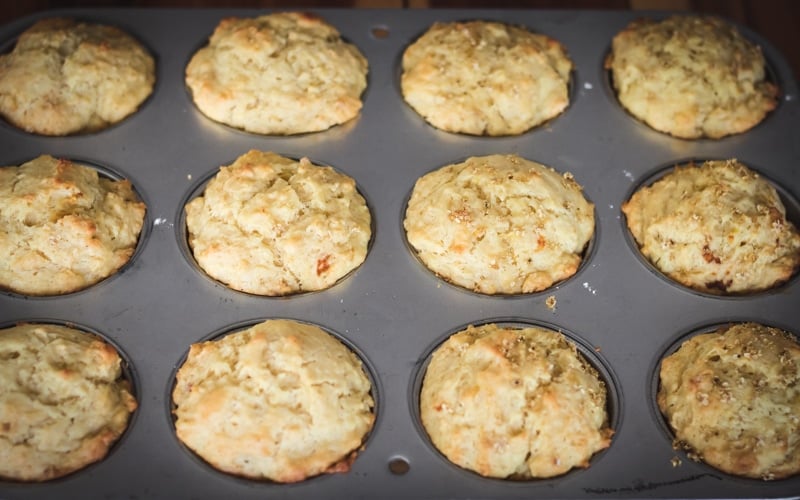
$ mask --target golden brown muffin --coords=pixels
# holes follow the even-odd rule
[[[737,294],[757,292],[772,288],[788,280],[800,266],[800,235],[795,227],[786,217],[786,209],[772,185],[742,163],[734,160],[679,164],[674,170],[649,186],[639,189],[622,207],[628,226],[642,253],[656,268],[675,281],[702,292]]]
[[[101,176],[96,169],[80,165],[68,160],[43,155],[20,166],[0,167],[0,255],[0,286],[22,294],[35,295],[58,295],[80,290],[112,275],[129,261],[135,250],[143,225],[146,209],[127,180],[114,180]]]
[[[278,482],[297,482],[319,474],[347,472],[374,421],[373,402],[370,383],[357,356],[334,337],[315,326],[288,320],[269,320],[219,339],[192,345],[188,357],[178,372],[173,395],[176,431],[180,440],[218,470],[254,479],[268,479]]]
[[[451,132],[492,136],[520,134],[560,114],[569,104],[569,80],[573,65],[564,47],[557,41],[544,35],[533,33],[523,27],[488,21],[434,23],[423,35],[405,50],[402,61],[401,91],[406,102],[434,127]]]
[[[39,134],[57,136],[96,131],[117,123],[136,111],[140,105],[152,92],[155,80],[155,63],[153,57],[141,43],[127,33],[115,27],[60,18],[48,18],[37,22],[21,34],[12,52],[0,56],[0,115],[19,128]]]
[[[199,110],[213,120],[254,133],[278,135],[320,131],[356,118],[362,106],[361,96],[367,85],[368,62],[355,46],[344,41],[337,30],[318,16],[297,12],[280,12],[251,18],[226,18],[221,21],[210,38],[209,44],[196,52],[186,68],[186,83]]]
[[[694,139],[704,137],[717,138],[746,131],[762,121],[767,114],[776,107],[778,88],[766,79],[766,64],[760,48],[743,37],[734,26],[718,18],[681,15],[658,21],[646,19],[635,20],[614,37],[606,65],[612,72],[613,84],[620,102],[631,114],[656,130],[681,138]]]
[[[794,336],[782,330],[754,323],[740,323],[719,328],[713,332],[697,335],[684,342],[676,352],[666,357],[661,363],[658,405],[675,434],[676,445],[689,450],[689,456],[731,474],[768,480],[786,477],[800,472],[800,348]]]
[[[298,161],[272,153],[252,150],[240,157],[230,166],[223,166],[206,187],[204,194],[186,204],[186,220],[190,245],[195,258],[202,269],[212,277],[237,290],[260,295],[276,296],[328,288],[364,261],[371,233],[371,217],[365,201],[358,192],[353,179],[329,167],[313,165],[306,157]]]
[[[506,478],[545,478],[563,474],[575,467],[588,467],[591,456],[609,446],[613,432],[609,427],[606,406],[606,388],[596,371],[577,351],[576,347],[558,332],[538,327],[517,328],[488,324],[456,333],[433,352],[424,377],[420,397],[421,420],[433,444],[453,463],[487,477]]]
[[[68,327],[49,324],[24,324],[0,330],[0,458],[0,478],[24,481],[45,481],[69,474],[105,457],[109,449],[127,428],[130,415],[138,407],[128,381],[123,378],[121,358],[113,347],[93,335]]]
[[[470,158],[463,162],[446,166],[425,175],[416,182],[407,207],[404,224],[409,242],[425,265],[439,276],[457,285],[485,294],[508,294],[537,292],[573,275],[582,261],[583,254],[594,231],[594,206],[584,198],[580,186],[569,173],[561,174],[548,167],[515,155],[491,155]]]

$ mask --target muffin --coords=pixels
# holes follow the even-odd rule
[[[569,173],[559,174],[551,168],[515,155],[492,155],[470,158],[463,162],[446,166],[423,176],[416,181],[407,206],[404,223],[408,241],[420,259],[430,270],[451,283],[483,294],[509,294],[537,292],[571,276],[577,271],[594,230],[594,206],[584,198],[581,188]]]
[[[560,114],[568,105],[570,75],[573,65],[564,47],[557,41],[544,35],[534,33],[523,27],[481,20],[466,22],[437,22],[403,52],[402,63],[401,90],[406,102],[431,125],[444,131],[468,134],[496,136],[520,134]]]
[[[607,68],[611,70],[614,89],[622,106],[634,116],[654,129],[680,138],[693,139],[705,137],[715,139],[746,131],[761,122],[768,113],[776,107],[778,88],[767,80],[765,60],[759,47],[743,37],[734,26],[718,18],[681,15],[658,21],[643,19],[633,21],[613,38],[611,52],[606,61]]]
[[[112,179],[101,176],[96,169],[45,154],[19,166],[0,167],[0,255],[0,287],[25,295],[59,295],[81,290],[114,274],[129,261],[137,245],[145,215],[145,205],[136,195],[129,181]]]
[[[362,106],[361,96],[367,85],[368,62],[355,46],[344,41],[334,27],[313,14],[294,12],[280,12],[251,18],[228,18],[221,20],[206,45],[195,53],[186,68],[185,79],[195,104],[204,115],[218,122],[259,134],[282,135],[321,131],[356,118]]]
[[[177,373],[173,395],[176,434],[183,443],[214,467],[224,472],[254,479],[267,479],[277,482],[297,482],[319,474],[347,472],[372,427],[375,418],[370,383],[357,356],[334,337],[316,326],[289,320],[269,320],[218,339],[192,345],[187,358]]]
[[[674,281],[698,291],[715,294],[746,294],[773,288],[789,279],[800,266],[800,236],[796,228],[786,217],[786,210],[774,187],[759,175],[737,160],[725,160],[677,165],[672,171],[651,185],[640,188],[622,206],[628,227],[643,256],[659,270]]]
[[[114,347],[95,336],[66,326],[47,324],[23,324],[0,330],[0,458],[0,478],[19,481],[45,481],[64,476],[104,458],[112,446],[127,428],[130,416],[137,406],[128,381],[122,375],[122,361]]]
[[[152,93],[155,80],[155,62],[148,50],[136,39],[117,27],[62,18],[49,18],[38,21],[20,35],[12,52],[0,56],[0,114],[12,124],[28,132],[51,136],[59,136],[97,131],[119,122],[136,111],[144,100]]]
[[[203,195],[191,200],[185,207],[188,242],[199,266],[210,276],[234,289],[258,295],[277,296],[328,288],[364,261],[371,234],[371,218],[366,202],[357,190],[354,180],[330,167],[313,165],[306,157],[296,161],[271,152],[251,151],[239,157],[231,166],[223,166],[207,185]]]
[[[563,474],[576,467],[588,468],[590,457],[609,446],[613,432],[609,427],[606,406],[606,387],[596,371],[577,351],[576,347],[560,333],[539,327],[520,328],[488,324],[469,328],[453,335],[433,352],[423,380],[420,396],[420,414],[422,423],[434,446],[453,463],[487,477],[523,479],[552,477]]]
[[[794,336],[779,329],[754,323],[738,323],[697,335],[682,343],[679,349],[662,360],[660,371],[660,385],[657,397],[658,405],[675,435],[675,446],[687,449],[690,457],[730,474],[767,480],[787,477],[800,471],[800,373],[800,346]]]

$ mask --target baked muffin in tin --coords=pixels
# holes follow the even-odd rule
[[[114,274],[131,259],[139,242],[143,228],[146,208],[128,180],[117,180],[106,176],[97,169],[69,160],[42,155],[19,166],[0,167],[0,255],[0,286],[17,293],[36,296],[60,295],[84,289]]]
[[[675,435],[676,446],[685,448],[691,457],[733,475],[766,480],[783,478],[800,473],[800,345],[792,334],[777,328],[751,322],[723,326],[694,336],[683,342],[677,350],[663,359],[660,368],[660,384],[657,396],[658,406]]]
[[[401,91],[406,102],[431,125],[449,132],[491,136],[518,135],[561,114],[568,107],[571,72],[574,67],[565,47],[556,40],[523,27],[495,21],[477,20],[462,22],[437,22],[405,49],[402,60]]]
[[[582,262],[585,251],[594,233],[594,205],[584,197],[581,187],[569,173],[562,174],[549,167],[516,155],[490,155],[469,158],[465,161],[445,166],[423,176],[416,181],[405,212],[404,226],[408,241],[420,259],[430,270],[451,283],[483,294],[516,294],[542,291],[574,274]]]
[[[719,18],[694,15],[677,15],[662,20],[640,19],[633,21],[613,38],[611,52],[606,61],[620,104],[634,116],[656,130],[684,139],[718,138],[747,131],[762,121],[777,105],[778,87],[768,79],[766,63],[760,48],[743,36],[735,26]]]
[[[128,33],[114,26],[63,18],[47,18],[38,21],[22,33],[12,51],[0,56],[0,115],[14,125],[26,131],[49,136],[60,136],[98,131],[119,122],[135,112],[152,92],[156,78],[154,58],[143,44]]]
[[[510,326],[491,323],[479,326],[471,326],[451,336],[432,353],[424,375],[419,398],[421,422],[434,446],[454,464],[487,477],[517,479],[547,478],[563,474],[574,468],[587,468],[592,455],[610,446],[613,431],[609,426],[606,385],[595,370],[562,333],[538,326]]]
[[[713,160],[680,164],[650,185],[641,187],[622,206],[627,225],[643,256],[668,277],[681,284],[701,292],[716,294],[741,295],[771,289],[785,282],[795,274],[800,266],[800,234],[787,216],[786,207],[772,184],[740,161],[733,160]]]
[[[114,347],[95,335],[65,325],[29,323],[0,329],[0,458],[0,478],[21,481],[47,481],[70,474],[104,458],[111,447],[127,429],[131,415],[138,406],[130,382],[124,375],[122,359]]]
[[[176,433],[181,441],[215,468],[227,473],[257,480],[270,480],[283,483],[296,482],[321,474],[347,472],[373,425],[375,417],[371,383],[359,358],[339,340],[317,326],[292,320],[274,318],[218,338],[192,345],[186,359],[177,372],[173,396]]]
[[[203,194],[188,202],[185,209],[189,246],[199,266],[211,277],[236,290],[258,295],[277,296],[327,289],[361,264],[366,257],[371,235],[371,215],[365,200],[358,191],[352,178],[327,166],[316,165],[306,158],[296,160],[271,152],[252,150],[237,158],[233,164],[221,167],[205,187]]]
[[[271,135],[286,135],[321,131],[356,118],[362,107],[361,95],[367,86],[368,62],[358,48],[342,39],[337,29],[316,15],[299,12],[277,12],[250,18],[225,18],[220,21],[206,45],[194,54],[185,70],[185,80],[197,109],[211,119],[249,132]]]

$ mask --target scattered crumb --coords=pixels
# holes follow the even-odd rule
[[[545,302],[546,306],[552,311],[555,311],[557,303],[556,297],[553,295],[549,295],[551,296],[548,296]]]
[[[192,174],[187,174],[187,179],[190,180],[192,179]]]
[[[673,456],[671,460],[670,460],[672,467],[678,467],[682,465],[682,462],[680,458],[676,456]]]

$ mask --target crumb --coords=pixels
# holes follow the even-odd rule
[[[187,174],[187,180],[192,180],[192,174]]]
[[[551,296],[548,296],[545,302],[546,306],[552,311],[555,311],[557,302],[556,297],[553,295],[549,295]]]
[[[682,465],[682,462],[680,458],[674,455],[670,461],[673,468],[676,467],[678,467]]]

